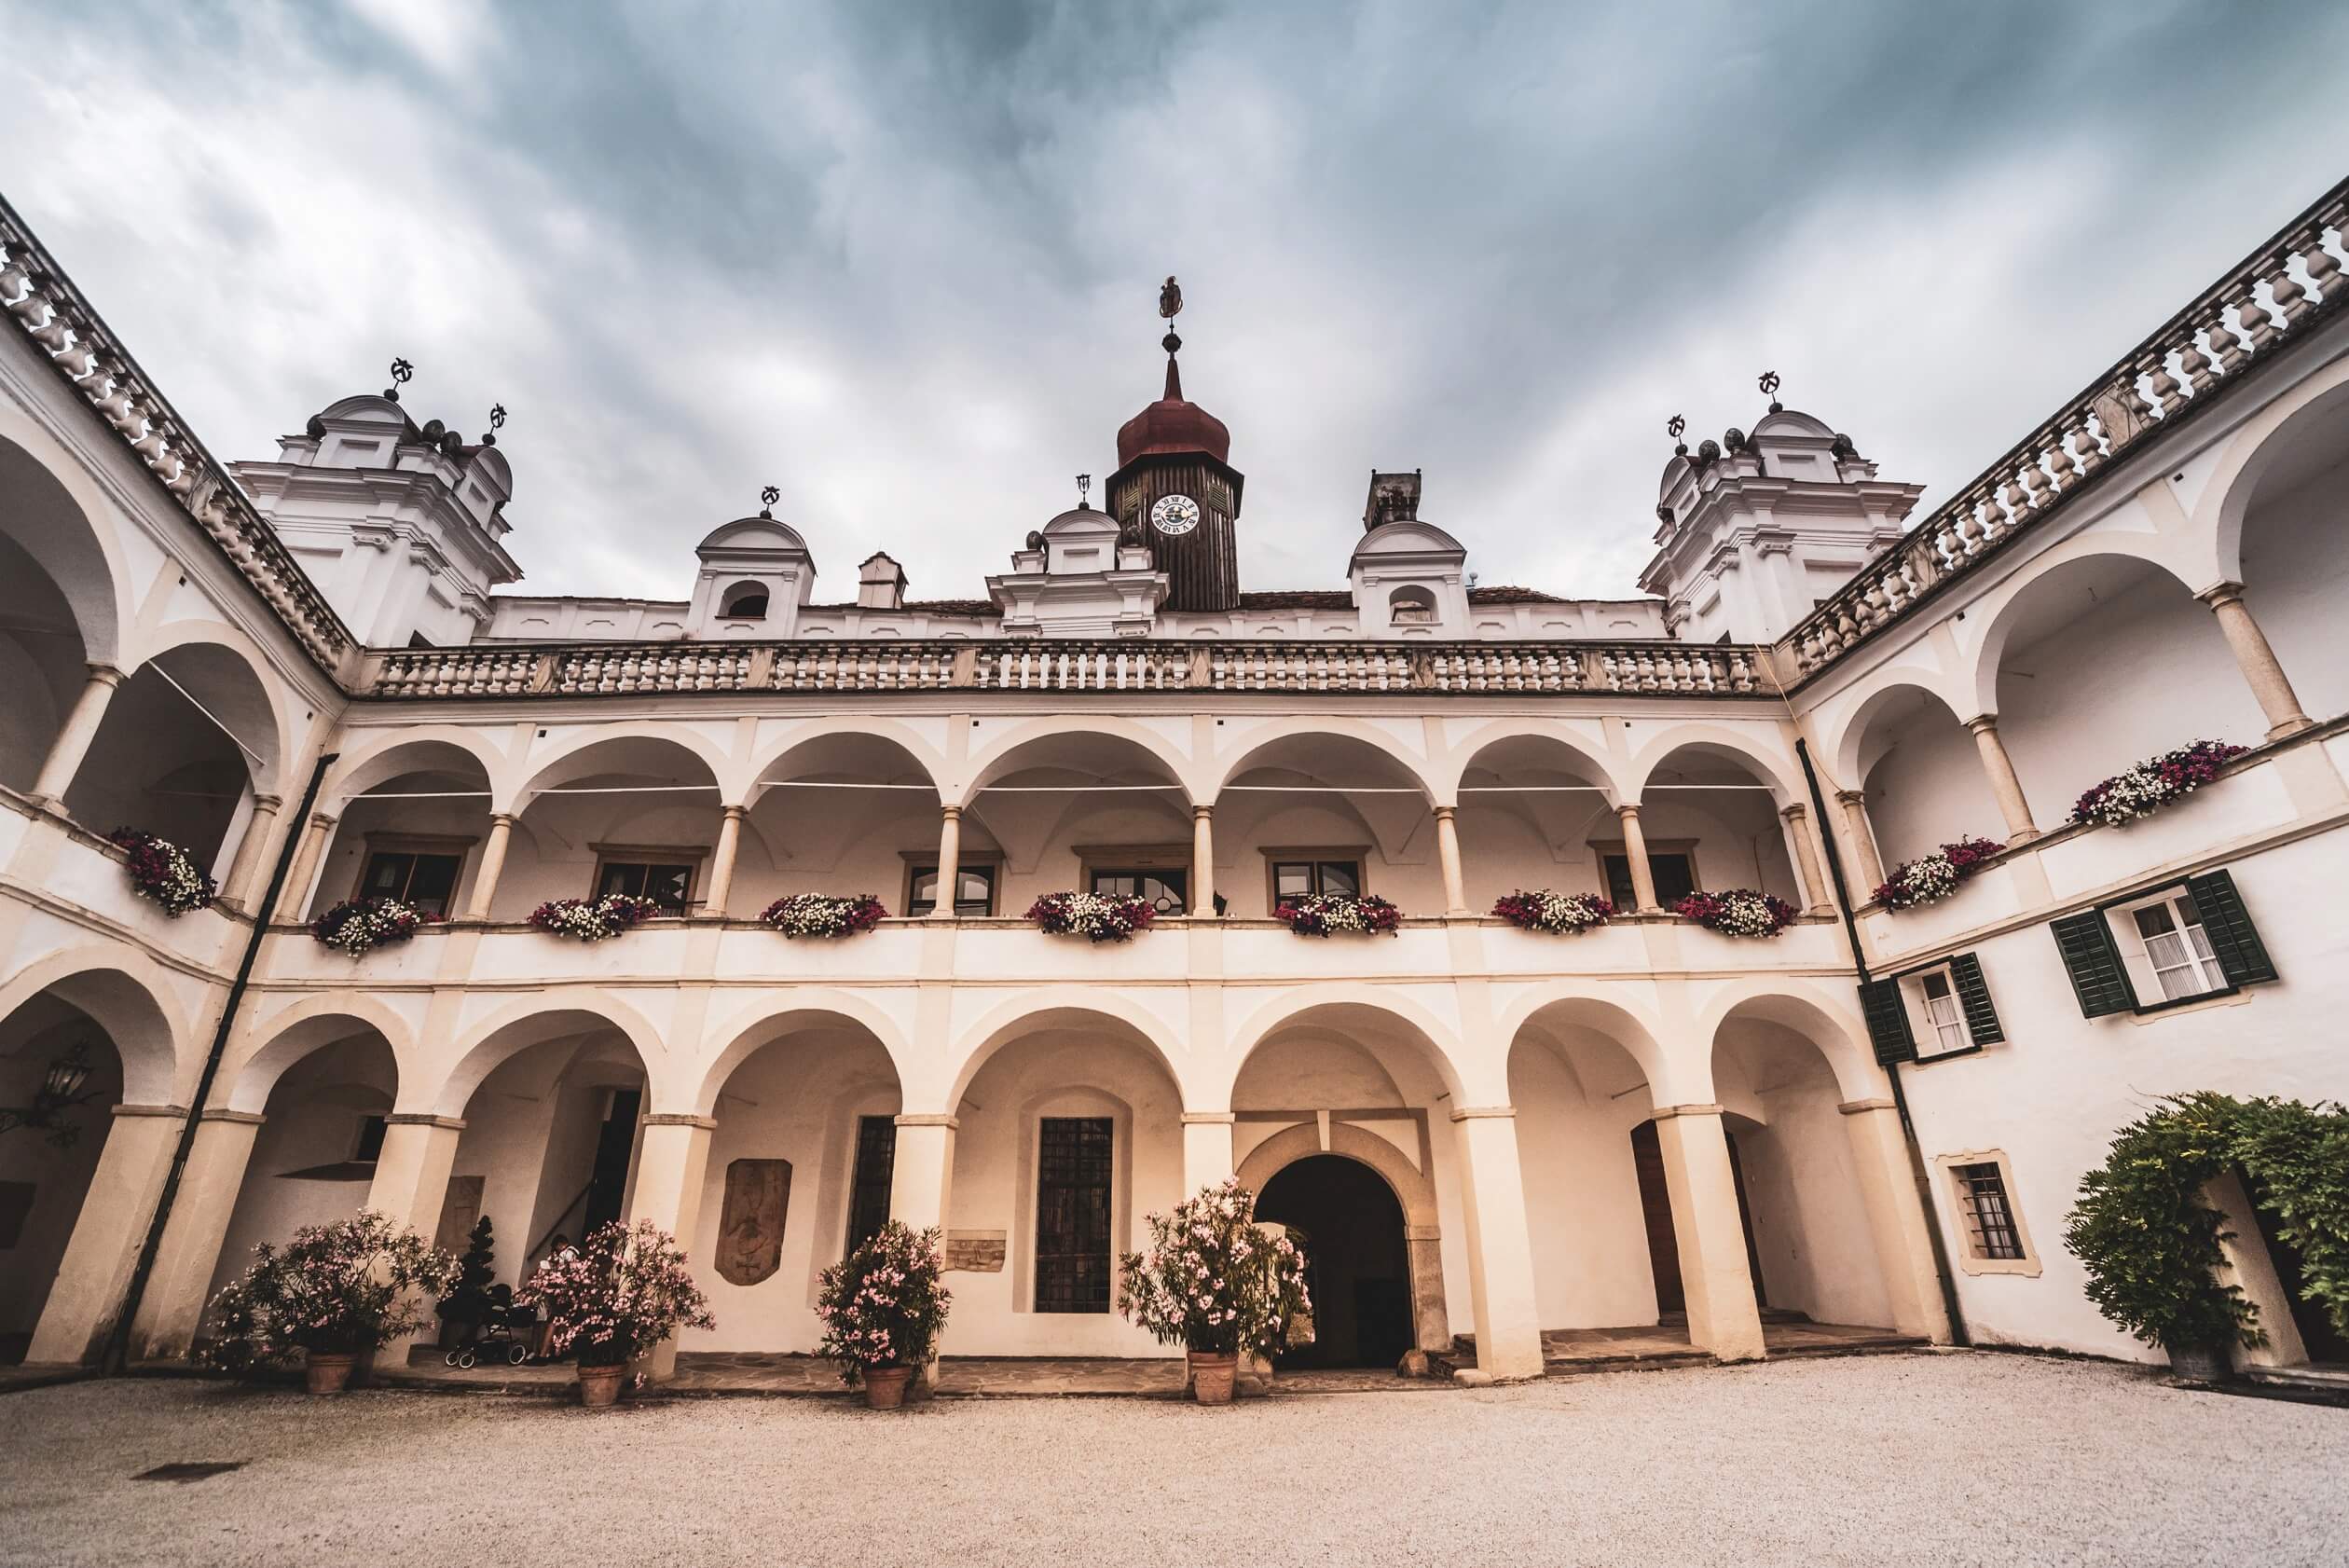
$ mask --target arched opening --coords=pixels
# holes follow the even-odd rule
[[[1405,586],[1394,589],[1389,596],[1389,624],[1399,626],[1422,626],[1434,623],[1437,617],[1437,608],[1435,597],[1431,591],[1422,586]]]
[[[397,1064],[390,1044],[380,1031],[359,1018],[334,1014],[297,1025],[254,1057],[240,1077],[232,1099],[262,1096],[262,1118],[205,1298],[209,1300],[250,1265],[255,1245],[284,1243],[298,1229],[350,1217],[365,1206],[397,1093]]]
[[[930,773],[903,743],[878,735],[841,733],[812,737],[790,747],[763,768],[751,791],[737,857],[732,914],[754,915],[780,896],[807,893],[845,896],[872,892],[894,915],[908,915],[916,901],[926,913],[935,897],[940,829],[939,792]],[[993,882],[966,833],[965,904],[975,912],[987,908]]]
[[[1278,1368],[1394,1367],[1415,1344],[1404,1210],[1393,1190],[1371,1167],[1337,1154],[1314,1154],[1291,1162],[1273,1175],[1257,1198],[1257,1220],[1284,1224],[1305,1250],[1315,1338],[1275,1355]]]
[[[1375,895],[1394,901],[1407,913],[1441,913],[1446,901],[1426,782],[1405,761],[1361,736],[1339,732],[1287,733],[1247,749],[1228,769],[1216,799],[1216,880],[1234,915],[1263,917],[1284,900],[1312,894]]]
[[[2062,824],[2080,791],[2136,762],[2204,738],[2254,744],[2267,726],[2213,616],[2175,576],[2150,562],[2117,554],[2066,561],[2026,585],[1999,613],[1985,652],[1995,657],[1995,704],[1999,731],[2037,823],[2043,829]],[[2159,702],[2139,700],[2149,691],[2162,694]]]
[[[39,1122],[10,1128],[0,1138],[0,1366],[23,1362],[74,1230],[109,1130],[110,1108],[122,1099],[123,1069],[113,1039],[98,1022],[55,987],[27,1000],[0,1021],[0,1106],[45,1113]]]
[[[445,741],[417,741],[395,746],[363,764],[348,781],[335,838],[320,868],[311,913],[350,898],[397,899],[436,918],[455,918],[464,908],[490,827],[490,783],[481,759],[460,746]]]
[[[2349,590],[2349,550],[2343,547],[2341,523],[2349,510],[2349,392],[2338,389],[2323,406],[2305,411],[2268,438],[2273,449],[2254,456],[2260,471],[2243,504],[2239,545],[2245,598],[2306,712],[2320,722],[2349,709],[2349,663],[2339,656],[2339,608]]]
[[[1066,1008],[1031,1014],[996,1031],[957,1099],[948,1236],[962,1260],[952,1285],[957,1300],[945,1341],[952,1354],[1156,1356],[1170,1354],[1114,1313],[1116,1256],[1137,1245],[1147,1213],[1166,1211],[1184,1195],[1180,1090],[1157,1048],[1132,1025],[1099,1012]]]
[[[1481,913],[1507,892],[1540,889],[1609,896],[1600,860],[1603,846],[1621,837],[1608,780],[1595,763],[1566,743],[1547,736],[1523,735],[1496,739],[1476,750],[1460,777],[1458,821],[1468,907]]]
[[[253,792],[275,780],[277,731],[274,710],[260,679],[240,654],[216,644],[188,643],[165,651],[131,674],[114,694],[90,746],[63,799],[72,818],[100,833],[126,826],[155,833],[186,849],[199,865],[224,872]]]
[[[686,1350],[813,1352],[823,1332],[814,1310],[819,1273],[880,1229],[889,1217],[898,1114],[903,1102],[889,1052],[867,1026],[839,1013],[812,1011],[761,1021],[743,1029],[712,1070],[710,1111],[716,1121],[696,1226],[688,1246],[720,1327],[714,1333],[694,1332],[682,1342]]]
[[[519,920],[544,901],[624,894],[651,899],[666,915],[686,915],[704,901],[722,812],[715,774],[700,754],[674,741],[649,736],[626,736],[593,742],[543,769],[521,794],[512,839],[489,915],[493,920]]]
[[[721,617],[730,620],[762,620],[768,614],[770,593],[767,585],[755,582],[737,583],[726,589],[721,597]]]
[[[1890,686],[1872,696],[1853,722],[1844,777],[1856,780],[1865,795],[1866,814],[1886,868],[1929,854],[1944,843],[1976,837],[2004,839],[2006,829],[1973,738],[1941,697],[1917,686]]]
[[[957,896],[958,914],[1018,915],[1040,895],[1065,890],[1147,898],[1165,915],[1190,912],[1192,832],[1188,796],[1171,767],[1154,751],[1130,736],[1094,730],[1044,735],[1015,744],[988,763],[974,782],[963,818],[959,860],[965,885]],[[936,884],[920,881],[925,869],[934,875],[934,860],[915,868],[908,913],[927,913]]]
[[[0,439],[0,785],[24,791],[34,783],[64,720],[88,680],[88,664],[111,662],[117,655],[115,598],[111,571],[86,516],[61,484],[32,454],[11,442]]]
[[[1725,746],[1699,741],[1674,748],[1651,768],[1640,792],[1640,819],[1659,906],[1669,909],[1690,891],[1721,891],[1740,887],[1776,896],[1799,908],[1808,901],[1809,892],[1800,885],[1789,846],[1789,826],[1779,814],[1785,791],[1751,759]],[[1624,836],[1617,831],[1597,847],[1611,900],[1622,908],[1636,906]]]

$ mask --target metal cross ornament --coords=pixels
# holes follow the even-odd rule
[[[760,494],[762,504],[761,518],[772,520],[772,507],[779,501],[781,492],[778,488],[770,484],[762,488]]]
[[[1781,406],[1775,396],[1781,383],[1781,378],[1773,370],[1765,370],[1758,378],[1757,387],[1770,401],[1770,411],[1774,413],[1781,411]]]
[[[1676,413],[1668,420],[1667,426],[1668,434],[1674,440],[1676,452],[1684,454],[1686,450],[1685,445],[1681,439],[1688,424],[1683,416]]]
[[[486,446],[495,446],[497,437],[496,433],[507,420],[507,411],[501,403],[494,404],[489,415],[490,431],[482,437],[482,444]]]
[[[414,374],[414,365],[403,357],[395,357],[389,368],[394,386],[385,389],[382,395],[388,400],[395,402],[399,400],[399,388],[411,379]]]

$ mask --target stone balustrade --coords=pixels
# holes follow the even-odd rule
[[[2312,317],[2335,309],[2349,291],[2349,181],[2345,181],[2162,326],[1909,532],[1902,543],[1881,555],[1789,634],[1785,646],[1796,674],[1806,677],[1828,664],[2064,502],[2087,479],[2155,430],[2201,408],[2239,380],[2246,368],[2303,335]]]
[[[36,241],[5,199],[0,199],[0,306],[108,424],[285,624],[322,668],[335,675],[354,640],[278,537]]]
[[[494,645],[387,651],[373,655],[360,690],[374,697],[419,699],[703,691],[874,692],[952,689],[1000,692],[1122,693],[1149,691],[1496,694],[1642,693],[1734,696],[1765,694],[1764,651],[1751,647],[1650,642],[1427,643],[959,640],[854,642]]]

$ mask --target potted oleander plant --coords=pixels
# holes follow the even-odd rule
[[[630,1361],[649,1353],[681,1327],[714,1328],[715,1320],[675,1237],[647,1219],[630,1226],[615,1220],[598,1228],[579,1247],[562,1249],[541,1263],[513,1298],[517,1307],[544,1309],[552,1355],[573,1357],[583,1406],[605,1410],[616,1401]]]
[[[931,1361],[953,1300],[944,1285],[939,1230],[917,1231],[891,1219],[843,1261],[823,1272],[817,1311],[823,1330],[818,1354],[839,1362],[843,1381],[852,1386],[862,1384],[868,1406],[875,1410],[894,1410],[902,1406],[909,1379]]]
[[[1233,1178],[1202,1190],[1165,1215],[1147,1216],[1151,1243],[1146,1252],[1127,1252],[1120,1257],[1119,1311],[1161,1342],[1185,1346],[1194,1400],[1203,1406],[1229,1404],[1240,1355],[1267,1356],[1288,1344],[1311,1317],[1303,1253],[1284,1235],[1270,1235],[1253,1220],[1254,1195]]]
[[[244,1376],[298,1356],[304,1360],[306,1387],[313,1396],[339,1393],[348,1385],[357,1361],[424,1325],[422,1300],[447,1295],[460,1276],[460,1261],[376,1212],[364,1210],[350,1217],[299,1230],[283,1247],[261,1244],[247,1272],[223,1289],[212,1302],[213,1333],[192,1353],[199,1365]]]

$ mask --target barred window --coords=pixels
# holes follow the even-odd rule
[[[848,1226],[845,1252],[850,1255],[879,1231],[887,1220],[894,1169],[895,1119],[889,1115],[859,1117],[853,1171]]]
[[[1999,1164],[1990,1162],[1952,1167],[1958,1184],[1970,1245],[1977,1258],[1988,1259],[2022,1259],[2026,1255],[2014,1220]]]
[[[1112,1118],[1042,1118],[1039,1141],[1035,1310],[1040,1313],[1106,1313],[1110,1307],[1110,1222],[1114,1122]]]

